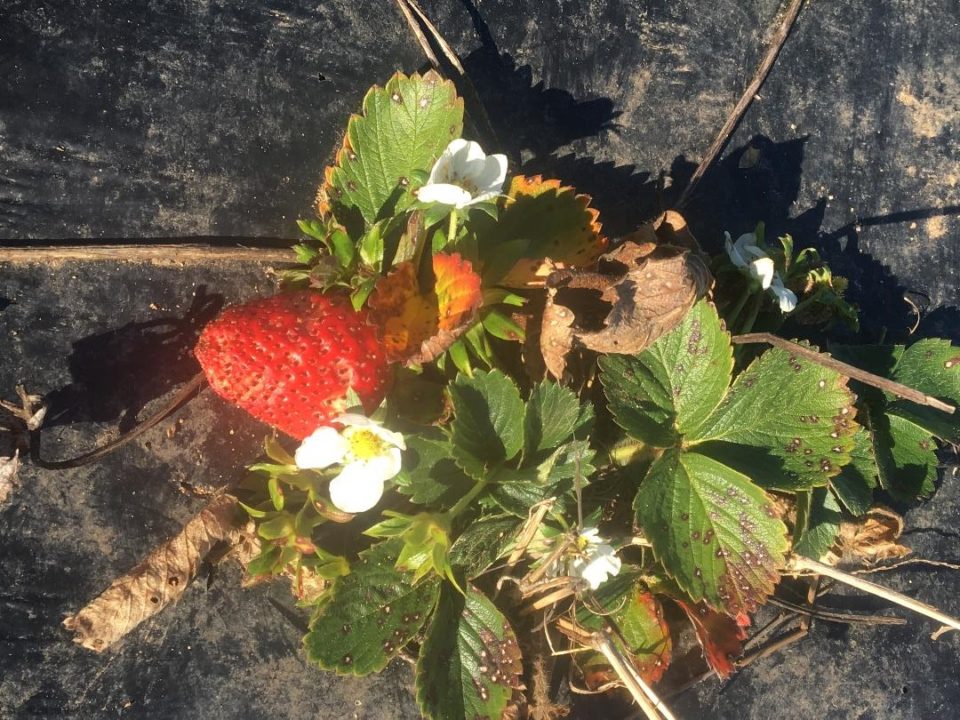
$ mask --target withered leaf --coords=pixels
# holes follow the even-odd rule
[[[102,652],[137,626],[179,598],[198,571],[201,562],[214,546],[223,541],[232,544],[238,540],[247,521],[233,496],[221,495],[213,500],[188,522],[176,536],[158,547],[139,565],[113,582],[109,588],[77,613],[64,619],[64,626],[75,633],[74,641],[87,649]]]
[[[0,457],[0,506],[7,502],[13,492],[15,483],[17,479],[20,463],[18,451],[15,451],[13,457]]]
[[[692,622],[696,635],[708,664],[721,679],[729,677],[736,669],[735,660],[743,653],[743,642],[747,639],[746,629],[750,623],[749,617],[742,613],[735,618],[716,612],[703,603],[692,603],[675,599],[678,604]]]
[[[841,523],[839,536],[833,549],[826,559],[829,564],[836,564],[840,562],[854,562],[872,565],[883,561],[898,559],[909,554],[911,550],[898,542],[904,527],[903,517],[892,510],[879,505],[873,507],[863,516],[852,521]]]
[[[697,301],[707,293],[712,281],[706,262],[697,251],[673,245],[628,241],[601,257],[596,272],[565,270],[554,272],[547,280],[548,292],[541,333],[541,348],[548,370],[556,377],[562,377],[569,351],[577,346],[601,353],[634,354],[641,352],[663,334],[674,328]]]

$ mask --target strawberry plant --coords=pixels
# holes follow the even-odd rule
[[[284,273],[282,293],[228,309],[203,332],[195,352],[215,392],[273,428],[263,458],[231,492],[243,514],[230,517],[218,506],[215,537],[233,537],[252,583],[285,576],[310,621],[302,650],[318,669],[352,675],[373,674],[401,655],[415,664],[415,697],[425,717],[446,720],[548,715],[552,672],[566,672],[564,683],[593,690],[626,687],[646,709],[675,656],[686,626],[702,646],[705,665],[723,678],[736,670],[754,614],[792,577],[834,561],[844,528],[869,515],[877,499],[915,500],[933,493],[939,444],[959,442],[960,350],[944,340],[923,340],[908,346],[836,346],[823,353],[810,341],[833,322],[856,323],[856,310],[843,299],[844,284],[811,249],[796,251],[791,237],[768,243],[762,227],[728,242],[716,258],[705,253],[678,213],[668,212],[626,238],[608,239],[590,199],[557,179],[512,174],[506,159],[463,137],[463,104],[452,83],[433,73],[395,76],[368,93],[318,191],[315,217],[299,222],[304,235]],[[109,592],[68,621],[83,643],[100,650],[123,633],[105,630]],[[807,334],[795,341],[770,333]]]

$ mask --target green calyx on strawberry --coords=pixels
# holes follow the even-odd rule
[[[389,364],[375,328],[368,323],[365,311],[355,312],[348,297],[334,293],[326,294],[308,290],[285,293],[230,307],[203,330],[194,352],[215,392],[252,415],[297,439],[304,439],[320,426],[328,423],[347,409],[347,395],[352,387],[368,413],[374,410],[385,397],[389,380]]]

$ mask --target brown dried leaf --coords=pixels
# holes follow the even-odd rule
[[[570,350],[578,346],[600,353],[635,354],[641,352],[663,334],[675,327],[696,302],[707,293],[712,281],[706,262],[698,252],[671,245],[629,241],[601,257],[597,272],[566,270],[554,272],[547,280],[548,293],[541,334],[541,348],[548,370],[556,377],[562,377]]]
[[[863,516],[853,521],[841,523],[840,534],[834,547],[826,559],[828,564],[834,565],[840,562],[853,562],[871,565],[884,561],[899,559],[909,554],[911,550],[897,542],[904,528],[903,518],[897,513],[883,506],[874,506]]]
[[[6,503],[11,496],[17,479],[20,463],[19,456],[19,452],[15,451],[13,457],[0,457],[0,506]]]
[[[75,633],[74,641],[88,649],[102,652],[137,626],[180,597],[189,583],[197,573],[201,562],[214,546],[223,541],[232,544],[238,540],[246,521],[233,496],[223,495],[212,501],[187,523],[175,537],[156,548],[141,564],[113,582],[109,588],[76,614],[65,619],[63,625]]]

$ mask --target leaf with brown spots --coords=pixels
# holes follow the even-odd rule
[[[522,689],[522,658],[515,634],[504,616],[489,599],[472,586],[468,586],[465,595],[446,583],[441,599],[422,645],[415,678],[417,702],[424,715],[432,720],[460,720],[476,718],[500,720],[517,691]]]
[[[223,495],[213,500],[186,524],[180,533],[154,550],[142,563],[116,581],[98,597],[77,613],[65,619],[63,625],[75,634],[74,641],[86,648],[99,652],[103,651],[143,622],[180,597],[197,572],[201,562],[214,546],[220,542],[235,543],[240,539],[246,520],[234,497]]]
[[[607,247],[607,241],[601,233],[598,211],[590,207],[591,198],[563,185],[559,180],[545,179],[540,176],[514,176],[511,181],[497,220],[477,216],[477,238],[484,265],[483,274],[486,282],[511,287],[538,287],[543,285],[546,274],[545,268],[556,263],[574,267],[583,267],[592,264]]]
[[[641,352],[680,323],[697,301],[706,294],[712,282],[708,267],[700,254],[677,246],[627,242],[600,258],[597,272],[563,270],[554,272],[547,279],[547,300],[541,332],[541,348],[549,370],[556,377],[562,377],[570,348],[579,347],[600,353],[633,354]]]
[[[743,643],[747,638],[746,628],[749,624],[749,618],[743,615],[735,619],[712,610],[702,603],[694,604],[677,599],[677,603],[685,612],[693,624],[696,636],[703,650],[705,658],[710,666],[721,679],[725,679],[736,670],[735,661],[743,652]]]
[[[732,616],[755,610],[775,588],[788,549],[787,530],[766,493],[751,482],[750,478],[702,453],[669,449],[654,462],[641,484],[634,501],[637,521],[652,545],[654,555],[682,590],[695,601],[702,601]]]
[[[414,200],[415,172],[428,172],[449,142],[461,136],[464,108],[462,99],[458,98],[454,85],[432,70],[422,76],[397,73],[383,87],[373,86],[364,97],[361,115],[352,115],[344,139],[333,166],[327,168],[317,197],[316,208],[321,217],[336,216],[348,227],[355,227],[354,219],[358,214],[367,228],[407,206]]]
[[[432,262],[435,279],[433,287],[424,290],[418,287],[416,270],[411,262],[400,263],[385,277],[379,281],[368,301],[370,323],[378,327],[389,359],[410,364],[428,362],[438,357],[464,333],[476,317],[483,300],[479,277],[473,270],[471,263],[457,254],[439,254],[433,256]]]

